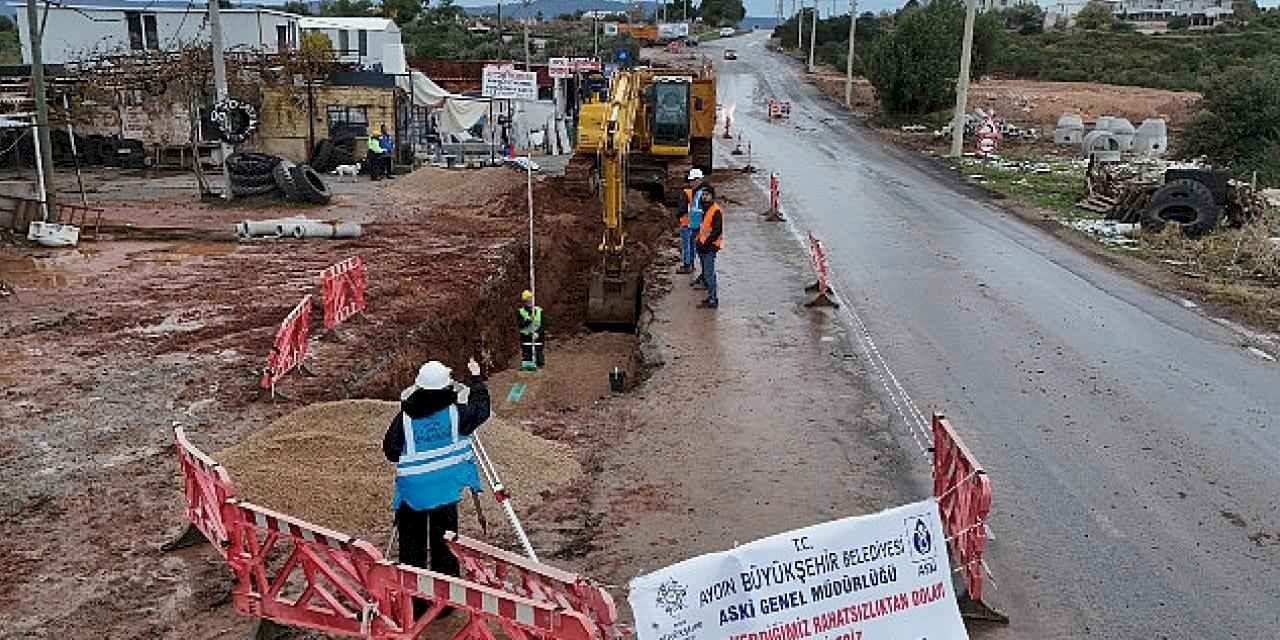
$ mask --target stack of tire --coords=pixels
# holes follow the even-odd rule
[[[1166,173],[1166,184],[1152,194],[1151,201],[1142,217],[1143,229],[1158,232],[1167,224],[1178,225],[1185,236],[1194,238],[1212,231],[1218,224],[1226,201],[1227,175],[1219,172],[1192,170],[1171,170]]]
[[[355,134],[343,128],[334,132],[332,137],[319,140],[314,147],[310,164],[319,172],[326,173],[333,171],[338,165],[355,164],[354,149]]]
[[[238,197],[271,196],[322,204],[330,203],[331,194],[321,177],[309,164],[298,165],[273,155],[251,152],[239,152],[227,157],[226,165],[231,182],[231,192]]]

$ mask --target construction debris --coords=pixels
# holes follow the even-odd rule
[[[1105,162],[1091,160],[1086,173],[1087,197],[1076,206],[1102,214],[1108,219],[1124,223],[1144,222],[1152,230],[1157,230],[1167,222],[1179,223],[1187,234],[1196,235],[1210,231],[1216,226],[1219,216],[1225,217],[1229,226],[1238,227],[1261,218],[1266,209],[1266,201],[1258,190],[1248,183],[1237,181],[1201,162],[1180,163],[1151,159],[1140,159],[1130,162]]]

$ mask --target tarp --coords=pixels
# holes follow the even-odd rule
[[[440,131],[445,134],[461,132],[470,129],[489,113],[489,103],[483,100],[469,99],[446,91],[421,72],[413,71],[409,77],[401,76],[397,77],[397,82],[402,90],[411,91],[414,104],[443,107],[439,123]]]

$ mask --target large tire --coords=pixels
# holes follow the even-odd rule
[[[294,200],[301,199],[301,193],[294,179],[294,174],[295,164],[287,160],[283,161],[274,168],[272,174],[276,185],[285,195],[287,199]]]
[[[264,174],[257,174],[243,175],[231,173],[230,178],[232,185],[244,188],[253,188],[267,186],[276,186],[277,182],[272,171]]]
[[[265,195],[278,193],[278,188],[274,182],[263,185],[249,186],[236,184],[233,180],[231,187],[231,192],[238,197],[248,197]]]
[[[245,176],[260,176],[264,175],[270,177],[274,167],[280,163],[282,159],[274,155],[252,152],[238,152],[233,154],[226,159],[226,164],[228,172],[234,175]]]
[[[310,164],[318,171],[325,172],[332,171],[337,165],[332,163],[333,143],[330,139],[325,138],[318,141],[313,150]]]
[[[1212,191],[1205,185],[1198,181],[1190,179],[1173,180],[1161,188],[1152,196],[1151,203],[1143,213],[1142,222],[1143,227],[1152,231],[1160,231],[1165,225],[1170,223],[1179,225],[1184,235],[1191,237],[1197,237],[1213,230],[1217,225],[1221,212],[1221,207],[1216,203]]]
[[[331,199],[331,194],[320,175],[309,165],[301,165],[294,168],[292,172],[294,181],[302,198],[307,201],[319,204],[328,204]]]

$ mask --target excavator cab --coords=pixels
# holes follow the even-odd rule
[[[682,76],[657,76],[647,90],[649,106],[649,128],[651,140],[650,153],[655,156],[676,157],[688,156],[690,148],[690,121],[691,87],[690,77]]]

